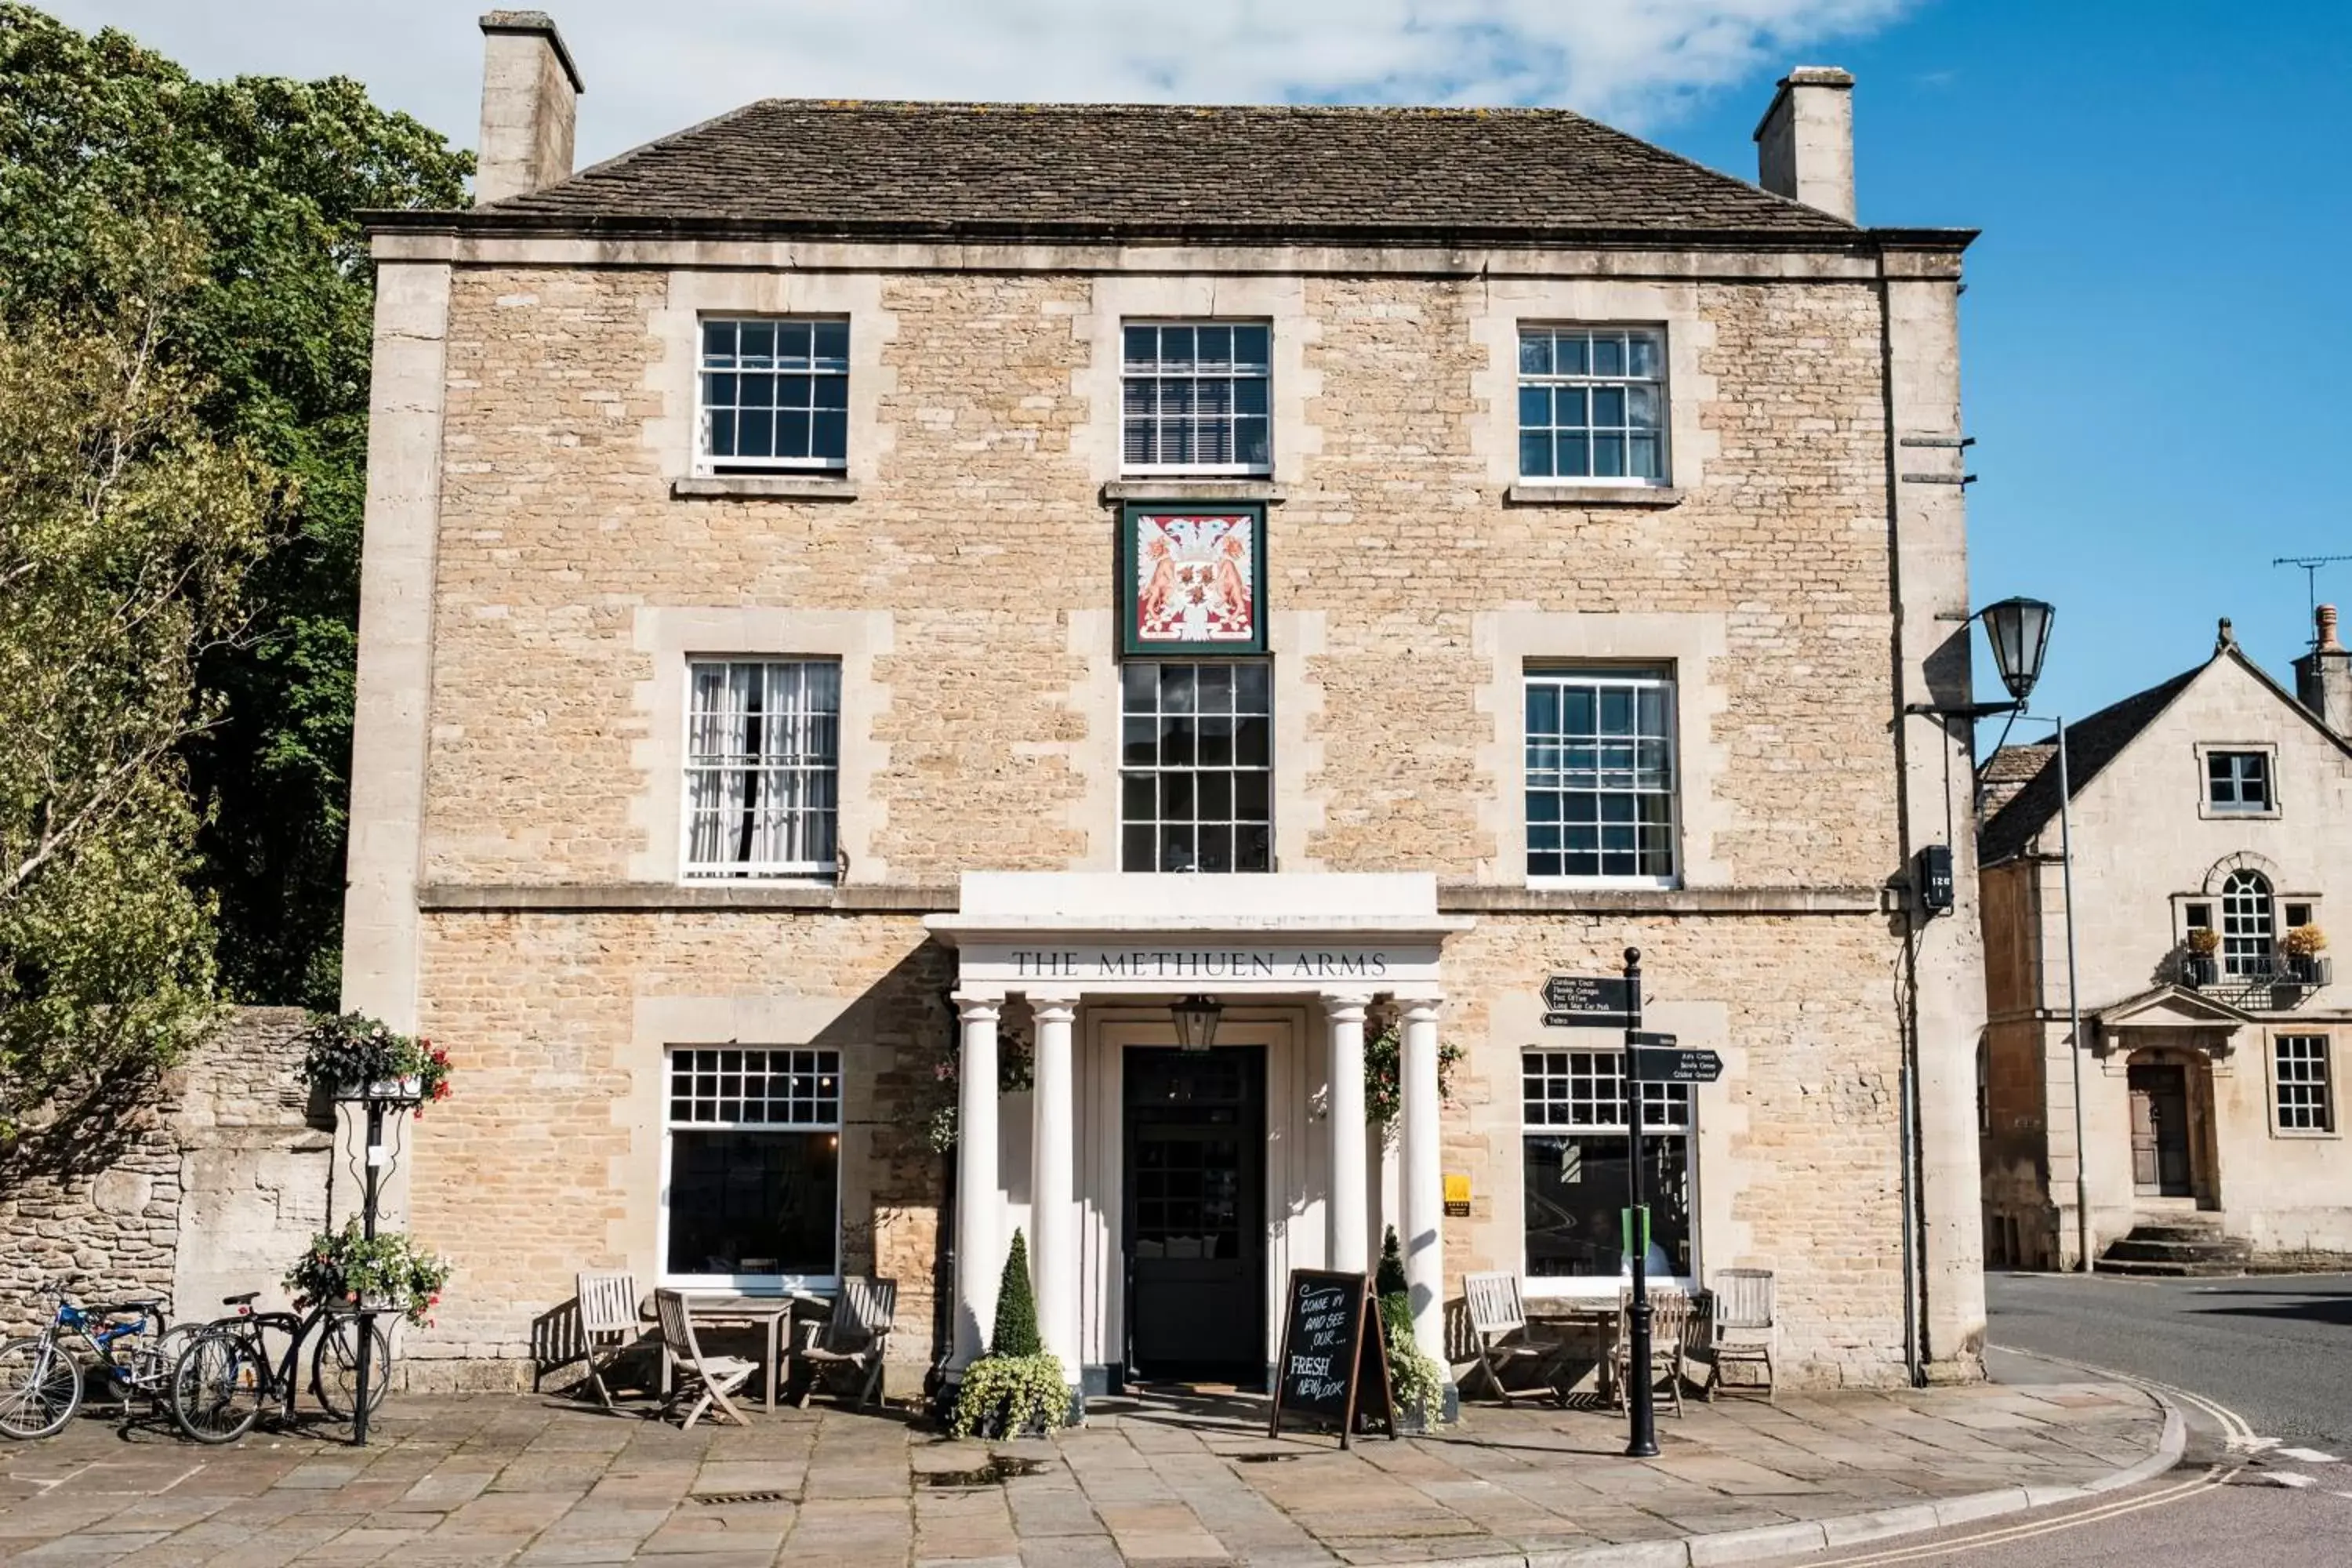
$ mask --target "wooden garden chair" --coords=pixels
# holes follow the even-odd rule
[[[757,1368],[758,1363],[738,1357],[705,1355],[699,1349],[686,1296],[675,1289],[657,1289],[655,1294],[659,1327],[674,1368],[670,1409],[690,1397],[694,1400],[680,1427],[688,1430],[714,1403],[724,1416],[743,1426],[750,1424],[728,1396],[739,1390]]]
[[[1675,1416],[1683,1415],[1682,1392],[1684,1359],[1696,1306],[1690,1293],[1677,1289],[1647,1289],[1652,1313],[1650,1365],[1645,1371],[1654,1390],[1664,1376]],[[1625,1409],[1631,1381],[1636,1371],[1633,1364],[1631,1290],[1620,1292],[1616,1342],[1612,1348],[1613,1384],[1618,1409]]]
[[[604,1408],[612,1409],[613,1398],[604,1377],[623,1355],[643,1337],[634,1276],[625,1271],[588,1271],[576,1274],[576,1296],[590,1387]]]
[[[1719,1272],[1715,1279],[1708,1335],[1711,1363],[1705,1389],[1706,1397],[1712,1403],[1720,1388],[1761,1389],[1769,1403],[1777,1405],[1775,1286],[1773,1270],[1736,1268]],[[1727,1383],[1722,1373],[1727,1363],[1742,1363],[1760,1368],[1760,1382],[1744,1378],[1737,1384]]]
[[[1564,1347],[1559,1342],[1533,1337],[1526,1316],[1518,1277],[1507,1272],[1468,1274],[1465,1279],[1465,1304],[1478,1366],[1496,1397],[1506,1401],[1555,1395],[1551,1376]],[[1533,1364],[1540,1380],[1535,1386],[1512,1387],[1502,1376],[1504,1369]]]
[[[808,1369],[797,1403],[803,1409],[820,1379],[845,1396],[855,1392],[854,1407],[861,1409],[872,1402],[881,1384],[887,1342],[895,1318],[897,1280],[853,1277],[845,1279],[831,1318],[821,1324],[812,1324],[812,1340],[796,1352]]]

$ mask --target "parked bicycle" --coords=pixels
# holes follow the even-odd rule
[[[280,1407],[284,1420],[294,1419],[299,1391],[297,1373],[301,1347],[317,1331],[310,1360],[310,1386],[320,1407],[333,1419],[350,1421],[357,1407],[362,1321],[371,1344],[367,1408],[373,1415],[388,1389],[393,1358],[390,1339],[376,1313],[365,1319],[346,1305],[320,1302],[301,1316],[287,1311],[253,1312],[251,1305],[258,1291],[225,1299],[239,1314],[210,1324],[180,1350],[169,1375],[169,1405],[176,1426],[187,1437],[204,1444],[226,1444],[244,1436],[273,1405]],[[284,1334],[288,1342],[282,1357],[272,1359],[265,1335]]]
[[[81,1407],[93,1370],[119,1400],[121,1412],[127,1416],[135,1399],[162,1403],[180,1352],[202,1334],[203,1324],[168,1325],[162,1300],[142,1299],[94,1306],[79,1306],[68,1296],[80,1277],[61,1279],[49,1289],[57,1303],[50,1321],[38,1333],[0,1344],[0,1435],[17,1439],[45,1438],[63,1429]]]

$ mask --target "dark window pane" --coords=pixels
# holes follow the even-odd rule
[[[1163,368],[1191,370],[1195,360],[1195,334],[1192,327],[1161,327],[1160,333],[1160,359]]]
[[[1196,775],[1195,795],[1198,818],[1204,822],[1229,821],[1233,816],[1234,793],[1232,774],[1215,771],[1204,771]]]
[[[1549,374],[1552,369],[1552,338],[1549,332],[1526,332],[1521,334],[1519,342],[1520,370],[1524,374]]]
[[[1198,721],[1198,763],[1203,766],[1228,766],[1234,762],[1234,721],[1229,718],[1213,717]]]
[[[703,353],[706,360],[731,359],[734,353],[736,327],[732,321],[705,321],[702,330]]]
[[[1160,666],[1150,662],[1129,662],[1122,667],[1121,674],[1123,704],[1126,712],[1149,714],[1156,711]]]
[[[1558,390],[1554,401],[1555,423],[1561,427],[1581,427],[1592,422],[1589,415],[1587,390],[1580,387],[1564,387]]]
[[[1234,759],[1237,765],[1247,767],[1265,767],[1270,764],[1270,719],[1263,717],[1249,717],[1237,720]]]
[[[736,415],[730,410],[714,412],[709,416],[709,450],[713,456],[721,457],[735,456],[737,451]]]
[[[1269,710],[1269,667],[1262,663],[1242,665],[1235,668],[1235,710],[1244,713],[1266,713]]]
[[[1521,386],[1518,396],[1520,423],[1523,428],[1540,428],[1549,426],[1552,417],[1552,393],[1550,387],[1539,386]]]
[[[1157,329],[1147,326],[1129,326],[1124,331],[1124,358],[1130,366],[1149,366],[1157,361]]]
[[[1129,772],[1122,774],[1122,816],[1129,823],[1148,822],[1155,816],[1156,790],[1154,775],[1148,773]]]
[[[1234,422],[1234,462],[1255,467],[1265,467],[1270,465],[1270,433],[1267,420],[1257,416],[1243,416]]]
[[[821,410],[812,416],[811,455],[816,458],[845,463],[846,447],[845,413],[838,410]]]
[[[813,383],[814,405],[823,409],[845,409],[848,383],[846,376],[817,376]]]
[[[1528,477],[1549,477],[1553,474],[1552,438],[1544,433],[1523,435],[1520,440],[1520,473]]]
[[[1234,667],[1223,665],[1203,665],[1198,668],[1196,685],[1198,712],[1204,714],[1226,713],[1232,710],[1234,682]]]
[[[1581,434],[1562,434],[1556,440],[1556,473],[1561,477],[1590,477],[1592,471],[1588,437]]]
[[[1622,427],[1626,423],[1626,402],[1623,389],[1612,387],[1598,387],[1591,391],[1591,424],[1596,427]]]
[[[1195,737],[1192,720],[1181,718],[1171,718],[1160,721],[1160,760],[1163,767],[1192,767],[1195,761]]]
[[[774,456],[787,458],[803,458],[810,456],[811,426],[809,415],[803,411],[778,411],[775,419]]]
[[[678,1131],[672,1133],[667,1267],[671,1272],[687,1274],[832,1275],[839,1272],[834,1241],[837,1204],[837,1136],[830,1132],[737,1132]]]
[[[748,458],[765,458],[772,455],[773,436],[772,416],[764,413],[747,412],[740,416],[738,425],[737,455]]]
[[[1189,664],[1169,664],[1159,667],[1160,710],[1167,713],[1190,713],[1194,710],[1195,667]]]
[[[741,324],[738,345],[738,354],[745,364],[766,367],[773,365],[775,351],[775,329],[772,322],[746,322]]]
[[[1559,334],[1555,350],[1555,373],[1565,375],[1582,375],[1588,374],[1588,337],[1580,331]]]
[[[1530,683],[1525,690],[1526,732],[1531,736],[1556,734],[1559,729],[1559,689],[1550,685]]]
[[[1271,868],[1271,834],[1269,826],[1243,826],[1235,829],[1234,869],[1239,872],[1265,872]]]
[[[1192,832],[1191,826],[1168,827],[1161,829],[1160,868],[1162,872],[1181,872],[1197,869]]]
[[[1234,775],[1234,816],[1237,821],[1262,823],[1270,821],[1270,798],[1269,775],[1262,772],[1243,772]]]
[[[1265,367],[1270,363],[1270,329],[1265,326],[1239,326],[1233,329],[1234,353],[1235,363],[1240,366]]]
[[[1160,816],[1163,822],[1190,822],[1195,818],[1195,775],[1188,772],[1174,772],[1160,774]]]
[[[1623,437],[1595,434],[1592,444],[1592,470],[1595,477],[1623,477],[1625,458]]]
[[[1131,824],[1122,830],[1122,869],[1129,871],[1151,871],[1157,869],[1155,835],[1150,824]]]
[[[1129,718],[1124,722],[1123,762],[1131,766],[1150,766],[1158,761],[1159,723],[1156,720],[1149,718]]]
[[[1198,829],[1199,870],[1205,873],[1225,873],[1234,869],[1233,855],[1233,830],[1223,826],[1210,823]]]
[[[1612,377],[1623,375],[1625,368],[1623,339],[1612,334],[1596,334],[1591,341],[1591,375]]]
[[[847,322],[821,322],[815,324],[814,331],[814,350],[815,361],[820,368],[846,369],[849,326]]]

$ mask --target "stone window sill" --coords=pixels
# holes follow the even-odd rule
[[[1685,492],[1677,488],[1648,486],[1572,485],[1516,482],[1506,492],[1507,500],[1513,505],[1663,509],[1676,506],[1685,500]]]
[[[1444,913],[1483,914],[1584,912],[1735,915],[1789,914],[1853,915],[1879,913],[1882,904],[1879,889],[1862,887],[1806,887],[1644,889],[1616,887],[1556,887],[1497,884],[1440,883],[1438,907]]]
[[[1115,480],[1104,483],[1101,493],[1105,505],[1129,501],[1254,501],[1279,504],[1286,500],[1287,491],[1269,479],[1222,478],[1178,479]]]
[[[709,910],[805,910],[920,913],[952,912],[959,896],[954,885],[800,883],[714,880],[690,883],[541,884],[425,884],[417,890],[419,908],[436,912],[621,912]]]
[[[671,481],[672,499],[768,499],[814,500],[854,500],[857,495],[856,485],[844,478],[788,475],[716,475],[682,477]]]

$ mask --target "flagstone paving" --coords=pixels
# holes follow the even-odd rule
[[[752,1410],[750,1428],[672,1426],[541,1397],[399,1398],[378,1416],[371,1447],[355,1450],[337,1426],[257,1433],[231,1448],[199,1448],[152,1425],[84,1421],[46,1444],[0,1445],[0,1559],[29,1565],[519,1564],[958,1564],[961,1568],[1181,1568],[1190,1564],[1321,1565],[1539,1560],[1550,1553],[1865,1514],[2004,1488],[2081,1486],[2147,1458],[2159,1444],[2161,1411],[2126,1385],[2086,1383],[1783,1396],[1779,1406],[1731,1401],[1660,1417],[1661,1456],[1624,1459],[1622,1419],[1601,1411],[1481,1407],[1438,1436],[1360,1439],[1349,1452],[1311,1434],[1269,1439],[1252,1401],[1097,1407],[1087,1427],[1049,1440],[992,1445],[949,1440],[898,1414]]]

